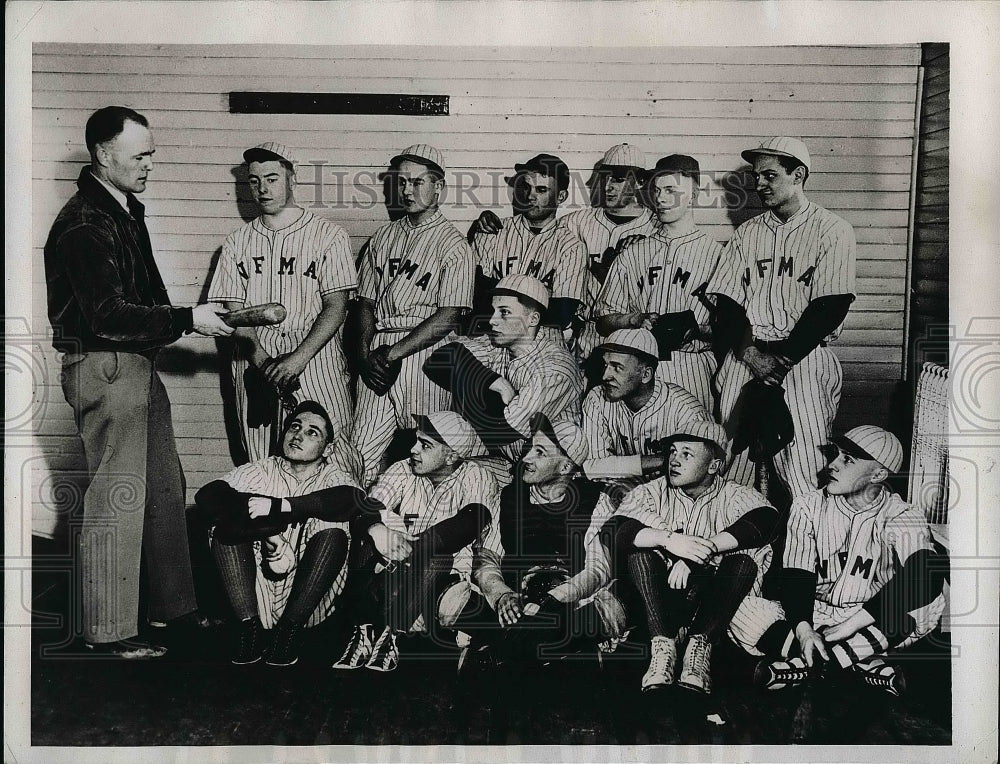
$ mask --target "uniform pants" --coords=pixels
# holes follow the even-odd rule
[[[829,348],[817,347],[790,370],[784,381],[785,398],[794,427],[794,440],[774,457],[774,465],[777,472],[787,485],[793,499],[818,487],[817,472],[826,465],[819,448],[828,441],[840,399],[842,384],[842,372],[839,360]],[[719,371],[720,404],[721,420],[724,424],[731,415],[744,384],[753,378],[749,367],[730,353],[725,358]],[[746,450],[733,458],[726,474],[727,478],[749,486],[753,486],[754,470]]]
[[[83,520],[78,543],[82,588],[83,635],[88,642],[103,643],[134,637],[138,632],[139,562],[145,553],[150,591],[149,620],[168,621],[197,609],[185,518],[185,483],[175,445],[169,400],[150,357],[126,352],[91,352],[64,356],[62,382],[65,399],[73,408],[91,478],[83,499]]]

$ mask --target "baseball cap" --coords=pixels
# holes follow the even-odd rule
[[[700,166],[697,160],[688,155],[672,154],[659,159],[653,169],[646,172],[646,180],[650,181],[656,177],[664,175],[679,174],[693,179],[696,185],[700,185]]]
[[[611,333],[604,342],[599,345],[600,350],[627,353],[638,357],[642,360],[650,361],[656,365],[659,361],[659,353],[657,341],[654,336],[649,330],[642,328],[629,328],[617,330]]]
[[[850,430],[843,435],[831,438],[831,442],[845,452],[856,458],[876,461],[893,473],[897,472],[903,464],[903,448],[898,439],[891,433],[879,427],[872,425],[861,425]]]
[[[296,161],[289,149],[283,144],[273,141],[268,141],[248,149],[243,152],[243,158],[248,163],[255,161],[283,161],[295,167]]]
[[[811,171],[811,162],[809,152],[802,140],[792,137],[773,137],[762,142],[759,147],[741,152],[741,157],[746,161],[752,164],[755,158],[760,155],[769,155],[793,158],[798,160],[806,167],[807,171]]]
[[[555,178],[558,190],[566,190],[569,185],[569,168],[559,157],[549,154],[541,153],[523,163],[514,164],[514,171],[518,175],[532,172]],[[512,178],[505,178],[509,184],[514,182],[516,175]]]
[[[728,458],[730,442],[724,427],[714,422],[708,421],[696,421],[682,427],[680,431],[664,439],[663,443],[673,443],[679,441],[687,441],[694,440],[708,443],[715,446],[718,454],[724,460]]]
[[[530,424],[532,433],[541,432],[550,440],[576,465],[582,465],[589,455],[589,446],[585,435],[580,427],[568,421],[561,421],[553,424],[543,413],[536,413],[532,418]]]
[[[627,170],[643,170],[645,166],[645,157],[643,152],[627,143],[622,143],[608,149],[600,163],[600,167],[604,169],[620,168]]]
[[[549,291],[545,285],[537,279],[523,274],[511,274],[500,279],[493,291],[493,295],[512,295],[518,297],[525,297],[539,305],[543,309],[548,308],[549,302]]]
[[[406,148],[399,154],[393,157],[390,161],[390,166],[396,166],[404,160],[408,160],[419,163],[432,168],[437,171],[443,176],[445,173],[445,166],[442,153],[434,147],[428,144],[414,144]]]
[[[440,411],[427,415],[412,414],[419,430],[437,441],[450,447],[463,459],[472,457],[485,456],[487,451],[479,436],[471,425],[457,413],[449,411]]]

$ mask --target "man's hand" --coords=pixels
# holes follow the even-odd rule
[[[301,374],[307,363],[294,352],[289,354],[278,356],[264,363],[260,368],[265,377],[280,391]]]
[[[801,653],[807,665],[811,667],[814,665],[816,655],[820,656],[823,660],[828,661],[829,657],[823,638],[820,634],[813,629],[811,625],[804,621],[796,625],[795,634],[800,646]]]
[[[278,546],[276,539],[280,538],[276,536],[274,537],[270,537],[263,539],[261,548],[262,554],[265,558],[273,558],[277,552]]]
[[[718,552],[715,546],[709,541],[701,537],[674,532],[662,545],[665,550],[678,557],[700,564],[706,564],[711,557]]]
[[[272,501],[269,497],[257,496],[251,496],[248,500],[248,512],[251,519],[267,516],[270,512]]]
[[[829,644],[845,640],[849,638],[867,626],[874,624],[874,618],[866,610],[861,609],[845,621],[827,629],[823,629],[820,633],[825,643]]]
[[[392,385],[401,365],[389,361],[389,346],[382,345],[366,355],[362,355],[360,373],[367,386],[380,395],[384,395]]]
[[[504,627],[508,627],[514,624],[522,617],[523,613],[519,597],[513,590],[502,594],[497,603],[496,609],[500,625]]]
[[[743,361],[747,364],[755,378],[768,384],[781,385],[792,365],[789,360],[783,357],[763,351],[752,345],[743,352]]]
[[[220,314],[227,314],[228,310],[222,306],[209,303],[203,303],[192,308],[192,328],[194,332],[204,336],[229,336],[234,332],[234,328],[229,326],[220,318]]]
[[[687,588],[690,572],[690,568],[684,560],[679,560],[674,563],[669,572],[667,581],[668,585],[671,589],[679,590]]]
[[[502,221],[495,213],[489,210],[485,210],[480,215],[471,225],[469,231],[468,236],[470,240],[479,234],[496,235],[502,228]]]
[[[509,381],[501,376],[490,385],[489,389],[499,394],[504,404],[507,405],[517,396],[517,392],[513,387]]]
[[[627,323],[630,328],[642,328],[647,330],[651,330],[655,321],[658,317],[658,313],[650,313],[636,312],[627,314]]]
[[[412,552],[412,542],[417,541],[416,537],[397,531],[391,530],[383,524],[379,523],[372,526],[368,531],[378,552],[387,560],[399,562],[408,558]]]
[[[646,238],[645,234],[629,234],[620,239],[615,246],[614,251],[616,257],[628,247]]]

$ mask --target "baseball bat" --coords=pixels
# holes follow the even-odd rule
[[[220,314],[220,318],[231,327],[245,327],[275,325],[282,322],[286,317],[287,313],[286,308],[280,303],[273,302],[265,304],[255,305],[230,311],[225,314]]]

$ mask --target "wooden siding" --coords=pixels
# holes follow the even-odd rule
[[[575,172],[568,212],[587,203],[584,182],[606,147],[625,140],[645,151],[650,161],[675,151],[697,156],[708,178],[696,220],[722,243],[751,211],[732,209],[723,188],[743,166],[738,152],[773,134],[801,135],[808,144],[815,164],[807,188],[810,198],[853,223],[859,240],[858,297],[836,350],[846,369],[839,427],[886,417],[892,386],[901,376],[910,167],[919,46],[720,48],[477,48],[250,46],[36,44],[33,50],[32,263],[34,333],[47,333],[41,248],[54,215],[73,192],[80,166],[87,161],[82,128],[91,111],[110,103],[129,105],[148,116],[157,143],[156,164],[144,201],[157,256],[174,302],[188,305],[203,298],[212,264],[223,238],[250,214],[237,170],[243,148],[268,139],[280,140],[299,152],[299,201],[346,227],[355,251],[386,220],[376,176],[393,153],[409,143],[427,141],[443,149],[451,183],[444,211],[463,231],[483,208],[509,208],[503,176],[518,161],[543,150],[560,154]],[[189,494],[230,467],[219,373],[225,366],[211,340],[185,338],[167,350],[162,359]],[[35,531],[47,535],[77,493],[53,488],[63,478],[78,485],[84,468],[70,410],[61,397],[55,357],[43,340],[36,428],[42,458],[36,460],[32,505]],[[277,115],[229,115],[226,95],[233,90],[449,94],[449,117]],[[939,152],[947,153],[947,120]]]

